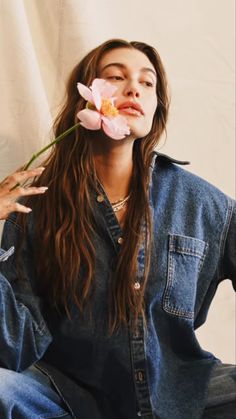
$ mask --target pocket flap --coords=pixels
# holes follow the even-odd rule
[[[198,239],[194,237],[185,236],[181,235],[171,234],[169,236],[169,249],[171,252],[175,252],[185,254],[196,256],[201,258],[205,256],[207,249],[208,245],[205,241]]]

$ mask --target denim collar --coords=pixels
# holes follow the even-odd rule
[[[176,159],[173,158],[169,156],[162,153],[160,153],[156,151],[155,152],[154,150],[153,155],[154,153],[151,165],[152,170],[154,168],[155,164],[158,160],[164,161],[181,165],[188,165],[191,163],[188,161],[184,161]]]

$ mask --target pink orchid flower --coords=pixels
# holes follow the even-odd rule
[[[62,133],[51,142],[34,154],[24,166],[24,170],[27,170],[36,159],[42,154],[54,145],[58,143],[74,131],[81,125],[90,130],[99,130],[101,127],[107,135],[112,138],[118,140],[125,138],[125,136],[130,134],[130,130],[124,117],[120,115],[118,110],[114,105],[115,98],[113,95],[117,88],[105,80],[101,79],[94,79],[90,89],[84,85],[80,83],[76,85],[82,97],[87,100],[87,104],[86,109],[79,111],[77,115],[80,121]],[[13,189],[19,185],[17,183]]]
[[[80,83],[77,83],[77,87],[80,94],[88,103],[86,108],[78,112],[77,115],[81,125],[86,128],[92,130],[98,130],[102,128],[106,135],[116,140],[119,140],[125,138],[125,136],[130,134],[130,130],[127,124],[127,122],[124,116],[120,115],[118,110],[114,105],[114,100],[116,99],[113,95],[117,88],[105,80],[96,78],[94,79],[90,88]]]

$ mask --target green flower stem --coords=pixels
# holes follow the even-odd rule
[[[53,141],[33,155],[29,161],[27,162],[23,168],[23,170],[27,170],[36,159],[42,154],[55,144],[59,142],[68,135],[79,127],[80,123],[79,121],[78,123],[68,129],[61,134]],[[17,183],[11,190],[13,190],[21,184]]]
[[[23,170],[27,170],[34,161],[37,158],[51,147],[55,144],[59,142],[69,134],[74,131],[78,126],[79,128],[80,123],[78,123],[68,129],[57,137],[56,139],[49,144],[33,155],[29,161],[26,164],[23,169]]]

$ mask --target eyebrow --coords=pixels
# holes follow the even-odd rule
[[[124,64],[116,62],[112,63],[106,65],[102,68],[100,72],[102,73],[104,70],[112,66],[115,66],[122,69],[124,69],[127,67]],[[157,79],[157,75],[156,72],[152,69],[148,67],[143,67],[139,70],[142,72],[151,72]]]

